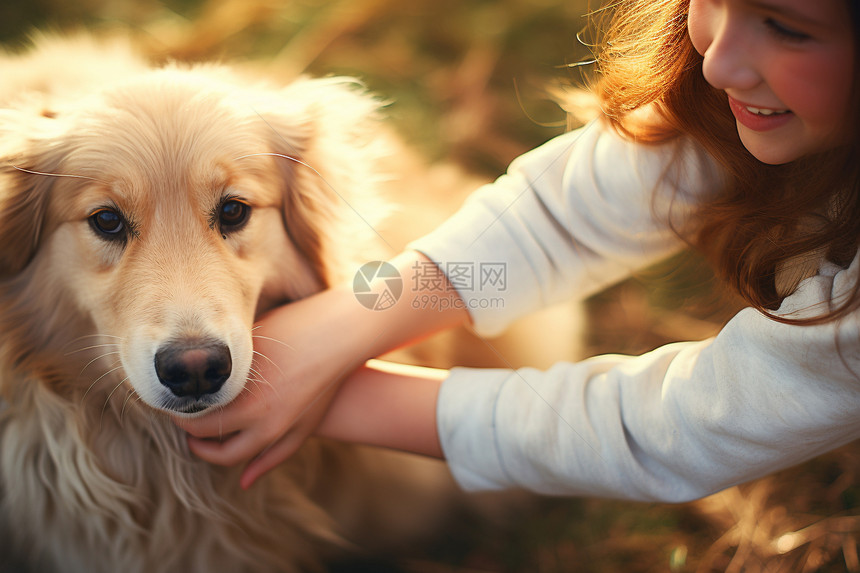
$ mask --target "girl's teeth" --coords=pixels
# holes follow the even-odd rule
[[[758,115],[770,116],[771,115],[788,113],[788,110],[783,110],[779,111],[771,109],[764,109],[747,106],[746,109],[751,113]]]

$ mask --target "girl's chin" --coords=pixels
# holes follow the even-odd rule
[[[805,153],[796,145],[797,141],[790,137],[780,137],[776,132],[768,132],[764,134],[760,132],[752,132],[739,125],[738,129],[741,141],[748,152],[761,162],[770,165],[779,165],[791,162],[801,157]]]

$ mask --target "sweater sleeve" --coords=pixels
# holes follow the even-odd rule
[[[682,224],[691,203],[703,194],[722,185],[722,175],[708,158],[691,144],[682,141],[658,146],[644,146],[623,139],[602,122],[598,121],[556,138],[514,161],[505,175],[475,192],[457,213],[430,234],[408,245],[426,255],[447,275],[466,305],[478,334],[491,335],[500,332],[515,318],[544,306],[575,297],[585,297],[680,248],[680,242],[671,224]]]
[[[581,495],[676,502],[700,498],[721,489],[785,468],[860,438],[860,355],[857,343],[860,338],[860,312],[824,325],[798,326],[779,323],[749,308],[736,315],[716,337],[707,341],[671,344],[639,357],[601,356],[575,364],[561,363],[546,371],[455,369],[441,387],[437,412],[440,436],[445,454],[457,480],[465,489],[491,489],[521,487],[548,494]],[[783,303],[779,313],[793,317],[813,316],[841,299],[858,279],[858,260],[846,270],[826,264],[817,276],[809,278]]]

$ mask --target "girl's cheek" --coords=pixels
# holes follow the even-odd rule
[[[783,91],[790,100],[783,102],[799,116],[814,121],[818,121],[836,126],[845,118],[850,104],[851,84],[850,76],[844,73],[846,66],[829,58],[811,58],[807,61],[796,61],[785,65],[782,69]]]

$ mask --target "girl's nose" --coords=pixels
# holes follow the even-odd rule
[[[703,74],[706,80],[714,87],[722,90],[731,89],[740,91],[752,89],[762,81],[756,67],[756,48],[745,31],[743,22],[736,22],[729,16],[716,23],[713,29],[713,36],[703,55]]]

